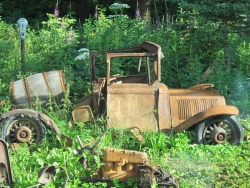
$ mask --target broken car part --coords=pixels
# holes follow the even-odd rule
[[[159,186],[170,187],[178,187],[177,183],[172,175],[162,170],[162,168],[158,166],[151,164],[146,153],[145,152],[141,152],[130,150],[119,149],[111,148],[104,148],[103,151],[104,153],[102,157],[102,161],[103,165],[100,168],[95,175],[94,175],[89,179],[84,179],[84,181],[95,182],[105,182],[109,183],[113,180],[118,180],[122,182],[127,182],[131,178],[139,178],[139,186],[143,188],[150,188],[157,183]],[[85,150],[89,151],[94,155],[98,154],[94,150],[102,137],[95,143],[93,147],[88,146],[84,146],[78,136],[78,141],[81,147],[78,151],[81,153]],[[83,165],[84,168],[88,167],[86,159],[80,161]]]

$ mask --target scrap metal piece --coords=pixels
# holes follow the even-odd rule
[[[139,178],[139,183],[141,187],[146,188],[150,188],[153,184],[157,184],[166,187],[178,187],[177,183],[172,175],[164,171],[158,166],[151,164],[148,158],[147,153],[138,151],[121,149],[111,148],[103,148],[104,153],[102,157],[102,162],[103,164],[94,175],[90,178],[84,179],[84,181],[89,182],[105,182],[109,183],[116,179],[122,182],[126,182],[131,178]],[[81,147],[81,149],[77,151],[80,155],[84,150],[90,151],[94,156],[98,154],[94,150],[103,138],[105,134],[103,134],[94,145],[93,147],[83,145],[78,135],[77,137],[78,141]],[[82,158],[78,161],[83,165],[84,168],[88,168],[88,162],[86,158]]]
[[[8,149],[6,144],[4,140],[0,139],[0,170],[0,183],[6,183],[8,185],[13,185],[13,181],[11,167],[9,158]]]
[[[73,140],[69,137],[63,134],[61,134],[60,139],[66,143],[66,146],[71,147],[73,144]]]
[[[99,171],[98,174],[101,179],[112,180],[117,179],[122,182],[126,182],[131,178],[139,178],[139,186],[143,188],[150,188],[154,185],[157,185],[167,187],[178,187],[177,183],[172,175],[162,170],[162,168],[156,165],[151,164],[146,153],[144,152],[140,152],[132,150],[128,150],[111,148],[104,148],[104,155],[102,161],[104,164]]]
[[[140,171],[139,178],[140,179],[139,186],[143,188],[150,188],[154,185],[156,184],[161,187],[170,187],[177,188],[178,186],[178,185],[174,177],[170,174],[164,171],[163,170],[161,167],[150,164],[150,165],[142,167]]]
[[[56,167],[54,166],[49,166],[42,168],[39,173],[38,176],[38,182],[41,184],[46,185],[52,181],[53,180],[56,173]]]

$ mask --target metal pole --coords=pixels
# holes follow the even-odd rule
[[[21,73],[23,73],[25,69],[25,44],[24,39],[21,39]]]

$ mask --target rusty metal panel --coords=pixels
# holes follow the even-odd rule
[[[174,127],[191,117],[198,113],[206,110],[213,107],[226,105],[225,100],[226,99],[222,96],[216,95],[218,94],[213,91],[205,90],[172,90],[170,93],[170,101],[172,120],[172,126]],[[176,93],[179,92],[179,96],[177,95],[172,95]],[[186,92],[186,95],[183,93]]]
[[[161,83],[159,87],[159,91],[158,106],[159,125],[159,130],[170,130],[171,128],[171,116],[170,112],[169,97],[168,87],[164,84]]]
[[[125,128],[132,127],[138,127],[142,131],[158,131],[158,121],[157,108],[158,98],[157,93],[158,85],[138,84],[119,83],[115,83],[107,86],[107,108],[108,128],[113,127]]]

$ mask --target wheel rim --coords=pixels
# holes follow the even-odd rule
[[[233,143],[236,137],[236,132],[233,125],[229,122],[224,120],[215,120],[206,125],[203,134],[204,143],[207,144],[222,144],[226,142]]]
[[[22,126],[16,130],[16,139],[20,142],[28,142],[30,141],[32,137],[32,133],[30,129],[28,127]]]
[[[23,118],[15,120],[9,125],[9,126],[7,129],[7,140],[11,143],[30,142],[39,143],[39,142],[41,139],[41,135],[39,134],[40,128],[40,126],[38,122],[29,118]]]

